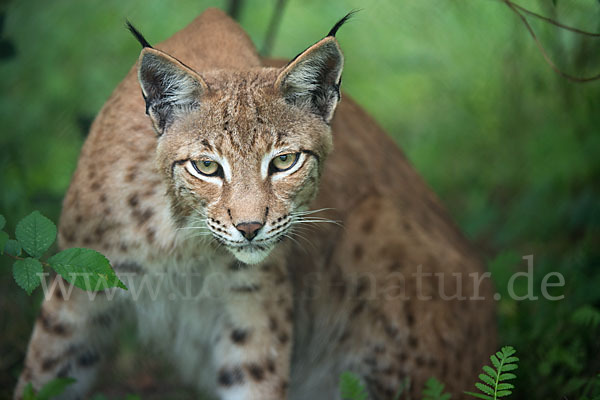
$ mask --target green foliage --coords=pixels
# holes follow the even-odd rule
[[[15,235],[24,250],[31,256],[35,258],[41,257],[55,241],[57,233],[57,229],[54,223],[39,213],[39,211],[34,211],[19,222],[16,228]]]
[[[41,281],[43,270],[42,264],[37,259],[29,258],[21,260],[16,260],[13,266],[13,276],[18,285],[22,288],[30,295],[41,283]]]
[[[514,356],[516,350],[510,346],[505,346],[498,352],[490,357],[491,362],[495,369],[488,366],[483,367],[484,373],[479,375],[480,381],[474,384],[482,393],[466,392],[465,393],[477,398],[488,400],[494,400],[511,395],[515,385],[505,382],[516,378],[516,374],[509,372],[518,369],[517,362],[520,360]]]
[[[40,257],[50,248],[56,239],[57,229],[54,223],[37,211],[34,211],[19,222],[15,234],[18,240],[10,239],[5,232],[0,232],[0,243],[5,254],[15,258],[13,266],[13,276],[16,283],[30,295],[41,283],[43,271],[43,265],[50,267],[66,280],[78,288],[89,291],[98,291],[116,287],[127,290],[126,286],[119,280],[106,257],[94,250],[82,248],[73,248],[62,251],[49,258],[46,262],[40,261]],[[21,248],[25,250],[31,257],[21,258]],[[0,225],[5,226],[5,217],[0,216]]]
[[[524,29],[502,2],[379,1],[371,7],[358,0],[341,0],[333,2],[287,2],[272,55],[290,58],[320,37],[335,20],[352,8],[366,8],[337,35],[346,58],[342,89],[367,109],[403,149],[410,161],[436,192],[459,225],[486,258],[502,300],[497,303],[500,341],[528,351],[521,354],[513,397],[531,399],[592,399],[600,395],[595,373],[599,370],[600,334],[592,309],[600,310],[600,186],[600,134],[600,86],[598,82],[581,85],[568,83],[548,69]],[[137,59],[139,47],[122,26],[126,16],[136,23],[153,43],[164,39],[192,20],[199,11],[216,3],[208,0],[183,0],[176,5],[158,0],[81,2],[75,8],[72,1],[19,0],[7,3],[2,40],[10,40],[15,50],[13,57],[0,62],[2,95],[0,103],[4,134],[0,135],[0,208],[9,216],[22,216],[37,208],[54,221],[58,218],[61,201],[73,173],[89,121]],[[11,307],[0,310],[1,353],[4,361],[23,359],[22,338],[29,335],[38,301],[12,282],[12,259],[0,256],[0,292],[11,299]],[[562,69],[581,75],[597,73],[600,62],[600,40],[586,38],[532,21],[541,41]],[[505,282],[522,267],[521,255],[535,254],[535,288],[547,272],[558,271],[565,275],[564,301],[515,302],[507,295]],[[577,27],[597,32],[600,1],[578,0],[553,2],[545,0],[529,0],[518,3]],[[240,23],[260,47],[274,5],[260,2],[243,8]],[[0,363],[0,398],[9,398],[13,380],[21,367],[18,363]],[[402,19],[432,23],[396,23]],[[0,231],[0,254],[6,238]],[[86,46],[92,39],[102,45]],[[57,25],[42,21],[65,21]]]
[[[6,254],[14,257],[21,256],[22,250],[22,248],[20,244],[17,240],[9,239],[5,244],[4,249],[4,253]]]
[[[340,391],[342,399],[347,400],[365,400],[369,397],[363,384],[358,377],[354,374],[350,372],[343,372],[340,377]]]
[[[31,383],[28,383],[25,387],[23,393],[23,400],[36,400],[36,397],[35,392]]]
[[[584,305],[576,310],[573,314],[571,319],[574,323],[584,327],[593,328],[598,328],[600,325],[600,310],[590,305]]]
[[[37,395],[36,400],[49,400],[61,394],[65,391],[67,387],[76,382],[76,380],[72,378],[56,378],[48,383],[40,389]]]
[[[451,395],[443,392],[445,385],[440,382],[432,377],[426,381],[425,386],[423,390],[423,400],[449,400],[451,397]]]
[[[119,287],[126,290],[125,285],[120,281],[112,269],[108,260],[101,254],[91,249],[79,248],[73,248],[62,251],[48,259],[48,264],[67,281],[84,290],[93,291],[103,290],[112,287]]]
[[[30,382],[25,388],[23,395],[23,400],[50,400],[63,393],[69,385],[71,385],[77,381],[71,378],[56,378],[48,383],[40,389],[38,393],[36,394]]]

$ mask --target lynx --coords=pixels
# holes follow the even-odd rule
[[[477,255],[450,220],[439,201],[377,124],[346,95],[341,103],[340,86],[344,59],[335,35],[347,17],[338,22],[328,35],[287,63],[262,60],[244,31],[223,12],[211,8],[165,42],[152,47],[134,27],[129,27],[143,46],[139,60],[108,100],[93,123],[63,205],[59,231],[60,247],[91,247],[106,255],[129,290],[103,291],[92,299],[78,288],[65,295],[56,277],[36,322],[14,398],[19,398],[28,381],[37,389],[54,377],[76,378],[62,398],[81,398],[90,393],[101,362],[107,358],[116,328],[123,319],[135,319],[140,339],[170,356],[183,381],[192,384],[208,399],[340,399],[337,382],[344,371],[354,372],[365,384],[371,399],[393,399],[403,384],[411,382],[402,395],[418,396],[427,378],[436,377],[457,397],[472,386],[479,368],[494,347],[495,318],[490,285]]]

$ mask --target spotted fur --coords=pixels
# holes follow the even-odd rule
[[[27,381],[37,388],[57,376],[72,376],[78,380],[62,397],[79,399],[89,393],[114,331],[126,314],[136,317],[140,338],[171,355],[182,379],[219,399],[338,399],[338,376],[346,370],[359,374],[373,399],[392,399],[401,382],[410,377],[413,399],[430,375],[444,381],[456,396],[472,382],[481,363],[494,346],[494,317],[489,279],[473,290],[470,275],[484,273],[476,254],[454,226],[441,205],[394,144],[362,109],[347,97],[338,106],[343,57],[336,39],[328,35],[287,64],[261,61],[244,31],[223,13],[212,8],[160,45],[143,48],[139,61],[113,93],[94,122],[63,205],[59,234],[60,247],[88,246],[105,253],[130,290],[107,291],[92,298],[81,290],[61,291],[65,284],[59,277],[44,302],[32,336],[15,397],[19,398]],[[297,162],[284,173],[272,169],[272,159],[283,153],[298,154]],[[208,159],[220,164],[212,176],[203,176],[193,162]],[[461,300],[477,294],[484,300]],[[238,227],[252,227],[252,236]],[[414,277],[416,272],[425,273],[425,280]]]

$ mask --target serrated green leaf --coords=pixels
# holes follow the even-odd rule
[[[495,379],[485,374],[479,374],[479,377],[481,381],[493,387],[496,384]]]
[[[35,400],[36,398],[35,393],[33,387],[31,383],[28,383],[25,387],[23,393],[23,400]]]
[[[491,357],[490,355],[490,359],[494,367],[497,369],[499,368],[501,364],[496,355],[492,355]]]
[[[504,363],[507,364],[515,363],[519,361],[519,358],[517,357],[511,356],[513,357],[506,357],[508,358],[504,359]]]
[[[0,231],[0,255],[4,254],[4,249],[5,245],[9,239],[9,235],[5,232],[4,231]]]
[[[436,379],[432,377],[426,381],[425,386],[422,393],[423,395],[423,400],[448,400],[451,396],[448,394],[444,394],[443,391],[445,385]]]
[[[41,264],[38,260],[31,258],[27,258],[23,260],[17,260],[13,265],[13,276],[17,284],[22,288],[30,295],[41,283],[41,275],[43,272],[43,268]]]
[[[513,385],[509,383],[498,383],[497,388],[497,390],[501,390],[514,389],[514,385]]]
[[[71,248],[63,251],[51,257],[48,262],[53,269],[66,280],[81,289],[89,291],[98,291],[113,287],[119,287],[127,290],[127,287],[119,280],[106,257],[94,250],[82,248]]]
[[[6,220],[4,216],[0,214],[0,230],[4,228],[6,223]]]
[[[49,382],[44,386],[40,390],[37,395],[37,400],[49,400],[63,393],[68,386],[76,382],[76,380],[72,378],[58,378]]]
[[[17,240],[9,239],[5,244],[4,249],[4,253],[8,254],[12,256],[18,256],[22,255],[21,246]]]
[[[519,367],[518,366],[517,364],[506,364],[501,367],[501,372],[506,372],[510,371],[515,370]]]
[[[473,397],[486,400],[495,400],[491,396],[479,393],[469,392],[470,391],[465,391],[464,393]]]
[[[478,389],[485,393],[489,395],[494,395],[494,390],[490,387],[486,385],[479,382],[478,382],[474,384]]]
[[[511,346],[505,346],[500,350],[502,350],[502,354],[506,357],[510,356],[516,353],[516,350]]]
[[[57,228],[53,222],[44,216],[38,211],[34,211],[19,222],[16,228],[15,235],[23,248],[29,255],[35,258],[41,257],[55,241],[57,232]]]
[[[483,371],[485,372],[491,377],[495,380],[497,379],[497,372],[489,366],[485,365],[484,367],[483,365]]]
[[[511,391],[507,390],[502,390],[495,393],[497,398],[501,397],[505,397],[511,395],[512,393]]]
[[[498,379],[500,380],[498,381],[504,381],[512,379],[516,379],[517,376],[515,374],[511,373],[504,373],[500,375]]]

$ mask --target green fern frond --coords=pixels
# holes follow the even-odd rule
[[[340,391],[342,399],[347,400],[367,400],[368,396],[367,392],[365,387],[358,377],[354,374],[350,372],[343,372],[340,377]]]
[[[480,399],[489,400],[496,400],[511,395],[515,385],[505,382],[516,378],[516,374],[509,372],[517,369],[519,359],[514,356],[516,350],[511,346],[504,346],[501,350],[490,357],[494,369],[486,365],[483,368],[483,373],[479,375],[480,382],[475,383],[476,388],[482,393],[466,392],[464,393]]]
[[[451,395],[447,393],[443,393],[445,385],[440,382],[432,377],[426,381],[425,386],[423,392],[423,400],[449,400],[451,397]]]
[[[596,327],[600,326],[600,310],[594,307],[589,305],[585,305],[577,309],[573,314],[571,318],[573,322],[580,326],[596,328]]]

